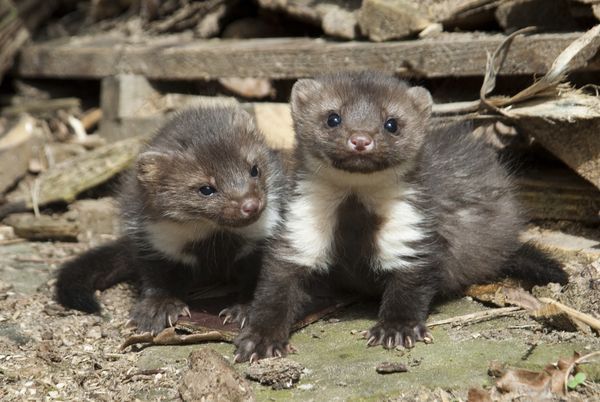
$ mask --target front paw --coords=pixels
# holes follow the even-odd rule
[[[180,315],[184,315],[191,316],[188,306],[182,301],[175,297],[154,295],[155,296],[145,296],[140,299],[133,308],[130,315],[132,323],[137,327],[137,331],[141,333],[147,332],[156,335],[168,326],[172,326],[177,320]]]
[[[228,308],[223,309],[219,314],[219,318],[223,318],[223,326],[229,322],[233,323],[237,323],[240,325],[240,329],[243,329],[247,321],[248,317],[249,305],[247,304],[236,304]]]
[[[422,341],[425,343],[431,343],[434,338],[424,323],[409,324],[380,321],[368,331],[365,337],[367,338],[367,346],[372,346],[381,345],[385,348],[390,349],[400,346],[407,348],[412,348],[417,341]]]
[[[234,341],[236,348],[234,362],[257,361],[263,358],[274,357],[282,357],[294,352],[294,349],[289,345],[288,338],[267,337],[261,336],[247,327],[246,331],[242,331]]]

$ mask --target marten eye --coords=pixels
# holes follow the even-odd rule
[[[332,128],[340,125],[342,121],[341,116],[340,116],[336,113],[331,113],[328,117],[327,121],[327,125]]]
[[[389,118],[384,124],[384,126],[385,130],[391,133],[396,133],[396,132],[398,128],[398,124],[395,118]]]
[[[199,191],[200,193],[205,196],[209,196],[213,195],[217,191],[214,187],[206,185],[201,187],[200,186]]]
[[[250,173],[251,177],[258,177],[260,172],[258,167],[259,166],[255,165],[251,167]]]

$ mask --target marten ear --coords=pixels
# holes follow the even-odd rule
[[[430,92],[426,89],[422,87],[416,86],[408,89],[407,93],[411,98],[419,113],[423,113],[424,117],[429,118],[432,112],[433,101]]]
[[[290,100],[292,112],[296,112],[305,107],[309,104],[315,101],[315,97],[319,92],[322,88],[322,84],[314,79],[299,79],[293,86],[291,94],[291,100]]]
[[[242,108],[238,108],[231,116],[231,122],[234,127],[242,128],[246,128],[250,132],[256,131],[256,124],[254,119],[251,114]]]
[[[155,151],[146,151],[139,155],[136,164],[136,176],[141,183],[148,184],[158,181],[161,171],[163,171],[169,159],[167,154]]]

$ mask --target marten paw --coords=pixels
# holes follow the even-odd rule
[[[249,330],[247,331],[243,331],[234,341],[236,348],[234,359],[236,363],[248,361],[251,363],[259,360],[263,358],[276,357],[283,357],[290,353],[295,353],[296,351],[289,343],[287,339],[277,339],[259,336]]]
[[[400,346],[407,348],[412,348],[417,341],[422,341],[425,343],[432,343],[433,337],[427,327],[422,323],[412,325],[389,323],[381,321],[364,334],[367,339],[367,346],[372,346],[381,345],[385,348],[390,349]]]
[[[247,322],[248,317],[249,305],[247,304],[236,304],[224,309],[219,313],[219,317],[223,319],[223,325],[227,324],[228,322],[233,323],[238,323],[242,330]]]
[[[137,327],[137,331],[141,333],[148,332],[154,335],[159,333],[168,326],[170,327],[174,325],[180,315],[191,317],[190,311],[187,305],[182,301],[174,297],[162,296],[147,296],[140,299],[133,308],[130,315],[132,324]]]

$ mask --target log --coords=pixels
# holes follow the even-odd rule
[[[26,174],[31,157],[34,155],[37,139],[35,133],[35,121],[31,116],[23,115],[20,119],[4,136],[0,137],[0,193],[4,192],[13,185],[20,178]]]
[[[507,115],[515,119],[515,123],[520,131],[533,137],[545,148],[590,182],[600,189],[600,102],[597,97],[573,91],[565,91],[558,99],[541,99],[529,101],[516,106],[507,111]]]
[[[39,100],[32,100],[16,105],[4,107],[1,113],[4,116],[15,116],[24,113],[38,114],[49,113],[59,110],[78,110],[81,106],[81,100],[78,98],[53,98],[55,99]]]
[[[537,171],[531,170],[522,173],[516,178],[517,190],[517,196],[522,204],[528,218],[532,220],[567,220],[593,224],[600,224],[600,191],[568,169],[550,168],[545,168]]]
[[[20,1],[0,0],[0,83],[4,74],[12,65],[15,57],[18,51],[29,38],[34,29],[47,18],[59,4],[56,0],[24,0]]]
[[[492,53],[507,37],[500,34],[440,34],[432,39],[377,43],[353,42],[332,42],[321,39],[285,38],[198,41],[171,35],[150,40],[129,39],[109,34],[50,41],[26,46],[20,54],[15,74],[21,77],[50,78],[87,78],[94,79],[126,73],[142,75],[150,79],[177,80],[214,79],[225,77],[246,77],[283,79],[313,76],[328,71],[353,71],[370,69],[416,77],[458,77],[484,74],[488,52]],[[528,74],[544,74],[561,51],[579,37],[579,33],[542,34],[516,38],[510,47],[500,75]],[[600,57],[596,57],[577,66],[576,70],[600,71]]]
[[[10,197],[9,203],[0,207],[0,219],[10,213],[19,212],[56,202],[71,202],[75,200],[76,196],[82,192],[105,182],[128,167],[134,160],[144,142],[143,138],[135,137],[102,146],[92,151],[52,167],[38,176],[34,182],[29,194],[18,194]]]
[[[19,213],[11,215],[4,220],[5,224],[12,226],[16,235],[29,240],[46,240],[69,241],[76,241],[79,230],[77,222],[72,221],[62,216],[57,216],[41,215],[37,217],[32,213]]]

